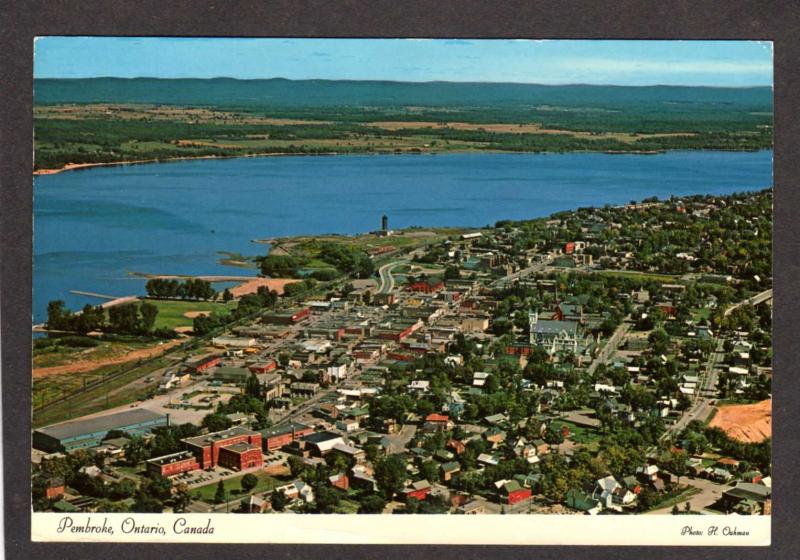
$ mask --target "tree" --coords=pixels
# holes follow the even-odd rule
[[[125,445],[123,449],[127,463],[132,466],[135,466],[149,457],[149,454],[145,446],[143,438],[140,436],[133,436]]]
[[[223,414],[222,414],[216,412],[206,415],[203,419],[201,423],[203,427],[207,428],[211,432],[216,432],[225,430],[231,427],[232,421]]]
[[[672,515],[677,515],[681,512],[680,511],[677,504],[675,504],[672,509],[671,511]]]
[[[377,514],[382,512],[386,505],[386,501],[378,495],[372,494],[363,498],[360,502],[357,513],[362,514]]]
[[[161,513],[163,510],[163,504],[160,500],[145,493],[141,492],[137,494],[134,504],[130,510],[137,513]]]
[[[291,474],[295,478],[299,477],[303,473],[305,469],[305,465],[299,457],[293,455],[288,457],[288,464],[290,468]]]
[[[258,483],[258,479],[253,473],[247,473],[241,480],[241,486],[244,492],[248,492],[255,488]]]
[[[288,503],[288,500],[284,493],[284,492],[274,489],[271,495],[270,500],[273,510],[278,511],[283,511]]]
[[[226,302],[230,302],[233,298],[233,296],[231,292],[227,287],[223,292],[222,296],[223,302],[228,303]]]
[[[218,504],[224,502],[226,498],[226,492],[223,480],[220,479],[217,485],[216,491],[214,497],[214,503]]]
[[[143,302],[139,308],[139,312],[141,315],[141,329],[145,332],[149,332],[154,328],[157,315],[158,315],[158,307],[155,305],[148,302]]]
[[[391,500],[395,494],[401,491],[404,485],[406,478],[406,464],[404,459],[398,455],[391,455],[377,463],[375,470],[375,479],[381,493],[387,500]]]
[[[184,513],[191,500],[188,485],[184,483],[181,483],[176,486],[176,491],[173,498],[173,511],[176,513]]]

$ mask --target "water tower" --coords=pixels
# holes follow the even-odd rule
[[[384,214],[381,219],[381,229],[384,233],[388,231],[388,217]]]

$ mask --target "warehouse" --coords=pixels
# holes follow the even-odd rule
[[[38,429],[33,432],[33,447],[48,452],[71,452],[78,449],[84,449],[94,447],[100,444],[108,432],[114,430],[119,430],[132,435],[141,435],[149,432],[155,427],[168,425],[169,421],[168,415],[164,415],[143,409],[134,409],[99,417],[62,423]]]

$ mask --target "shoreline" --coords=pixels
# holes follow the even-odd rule
[[[33,176],[53,175],[65,172],[98,167],[107,167],[152,164],[197,160],[274,157],[353,156],[373,155],[378,156],[386,155],[390,156],[411,155],[436,155],[478,153],[511,154],[534,154],[551,155],[584,154],[629,155],[657,155],[681,151],[737,152],[756,152],[770,150],[774,150],[774,147],[751,150],[741,150],[706,148],[696,149],[666,150],[637,150],[623,151],[601,150],[592,151],[586,150],[562,151],[523,151],[501,150],[463,150],[400,152],[391,151],[383,152],[322,152],[316,153],[272,152],[253,154],[243,154],[219,156],[214,155],[198,156],[183,156],[159,159],[150,159],[108,162],[84,163],[69,163],[59,168],[39,169],[32,172]]]

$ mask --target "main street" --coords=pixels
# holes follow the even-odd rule
[[[602,363],[606,363],[610,358],[612,353],[617,349],[625,334],[627,333],[631,326],[630,322],[631,316],[629,315],[624,318],[622,322],[617,328],[603,347],[600,352],[587,369],[588,374],[592,375],[598,366]]]
[[[704,421],[711,413],[714,407],[711,403],[711,400],[707,395],[711,394],[716,385],[717,371],[717,365],[724,356],[723,349],[724,339],[720,338],[717,342],[715,349],[710,353],[707,361],[705,370],[701,379],[702,389],[699,388],[693,397],[691,408],[685,412],[677,422],[671,426],[662,434],[661,439],[665,439],[673,434],[678,434],[691,422],[695,420]]]

